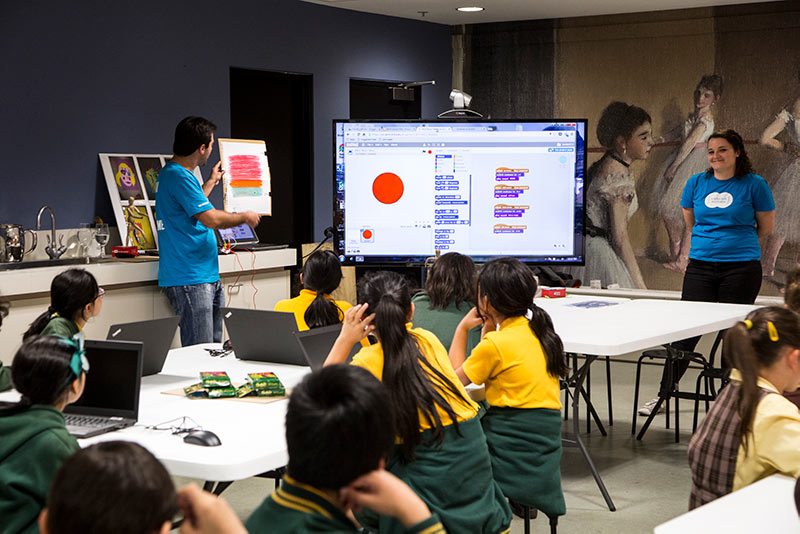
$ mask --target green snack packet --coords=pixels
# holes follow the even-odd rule
[[[202,385],[207,388],[212,387],[231,387],[231,382],[226,372],[220,372],[201,372],[200,374],[202,381]]]
[[[232,387],[218,387],[216,388],[208,388],[208,394],[209,398],[216,398],[235,397],[237,393],[236,388]]]
[[[271,372],[261,372],[259,373],[249,373],[248,376],[253,383],[254,389],[257,391],[272,388],[283,388],[283,385],[275,374]]]
[[[244,397],[253,393],[254,387],[252,383],[247,382],[237,388],[236,389],[236,396],[239,398]]]
[[[261,389],[257,389],[256,392],[257,396],[262,397],[277,397],[286,395],[285,388],[279,387],[280,388]]]
[[[198,383],[183,388],[185,395],[190,398],[204,398],[207,396],[207,392],[203,387],[203,383]]]

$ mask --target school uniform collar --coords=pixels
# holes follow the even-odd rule
[[[305,289],[301,289],[300,294],[312,298],[312,299],[316,297],[318,292],[308,289],[303,288]],[[333,300],[331,296],[328,294],[323,294],[324,298],[331,300]]]
[[[78,332],[82,332],[82,329],[80,325],[76,322],[70,319],[64,319],[73,323],[77,329]],[[57,318],[62,318],[59,314],[58,312],[54,312],[51,316],[50,319]]]
[[[271,497],[275,503],[283,507],[308,514],[322,515],[328,519],[341,523],[349,528],[356,528],[352,522],[332,499],[321,489],[297,481],[287,474],[283,479],[281,486],[272,493]]]
[[[769,381],[763,377],[759,376],[757,380],[757,387],[768,390],[772,392],[781,394],[781,392]],[[739,369],[731,368],[730,379],[738,382],[742,382],[742,377],[740,371],[737,370]]]
[[[523,316],[517,316],[515,317],[509,317],[503,320],[500,324],[498,330],[502,330],[506,328],[523,325],[528,325],[528,320]]]

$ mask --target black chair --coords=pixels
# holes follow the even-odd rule
[[[522,518],[524,522],[524,534],[531,534],[531,520],[537,517],[538,511],[534,508],[520,504],[522,508],[523,512]],[[557,532],[558,516],[548,516],[551,534],[556,534]]]
[[[665,391],[660,391],[658,401],[635,439],[641,440],[662,404],[666,401],[666,415],[665,426],[669,430],[670,420],[670,399],[674,399],[675,427],[675,443],[680,441],[679,399],[695,400],[693,430],[696,430],[698,406],[700,401],[705,401],[708,410],[708,402],[716,398],[716,391],[713,386],[713,378],[721,378],[722,370],[714,368],[715,355],[719,347],[725,331],[720,331],[717,336],[707,359],[700,352],[682,351],[670,345],[665,345],[665,349],[645,350],[637,361],[637,365],[632,422],[632,435],[636,434],[636,427],[638,412],[641,366],[644,359],[663,360],[667,370],[667,383],[672,385]],[[680,361],[687,360],[692,364],[696,364],[702,367],[695,392],[684,392],[680,390],[678,380],[673,379]],[[699,394],[700,382],[704,378],[706,385],[706,392],[704,396]]]

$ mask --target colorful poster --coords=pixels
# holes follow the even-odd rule
[[[155,200],[155,186],[159,172],[162,168],[161,160],[157,157],[137,157],[136,159],[142,176],[147,195],[150,200]]]
[[[265,142],[252,140],[219,139],[220,154],[224,172],[223,179],[223,190],[225,210],[232,212],[254,211],[263,215],[271,215],[271,180]]]
[[[121,200],[128,200],[131,196],[135,199],[143,199],[141,181],[136,173],[133,157],[127,156],[122,157],[110,157],[111,172],[117,187]]]
[[[125,213],[127,227],[126,246],[136,246],[141,250],[151,250],[157,248],[153,234],[152,225],[145,206],[125,206],[122,208]]]

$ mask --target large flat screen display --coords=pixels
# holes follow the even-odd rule
[[[344,264],[419,264],[437,252],[461,252],[480,262],[502,255],[511,255],[528,262],[543,264],[583,264],[583,231],[586,119],[433,122],[413,121],[334,121],[335,163],[334,205],[335,250]]]

